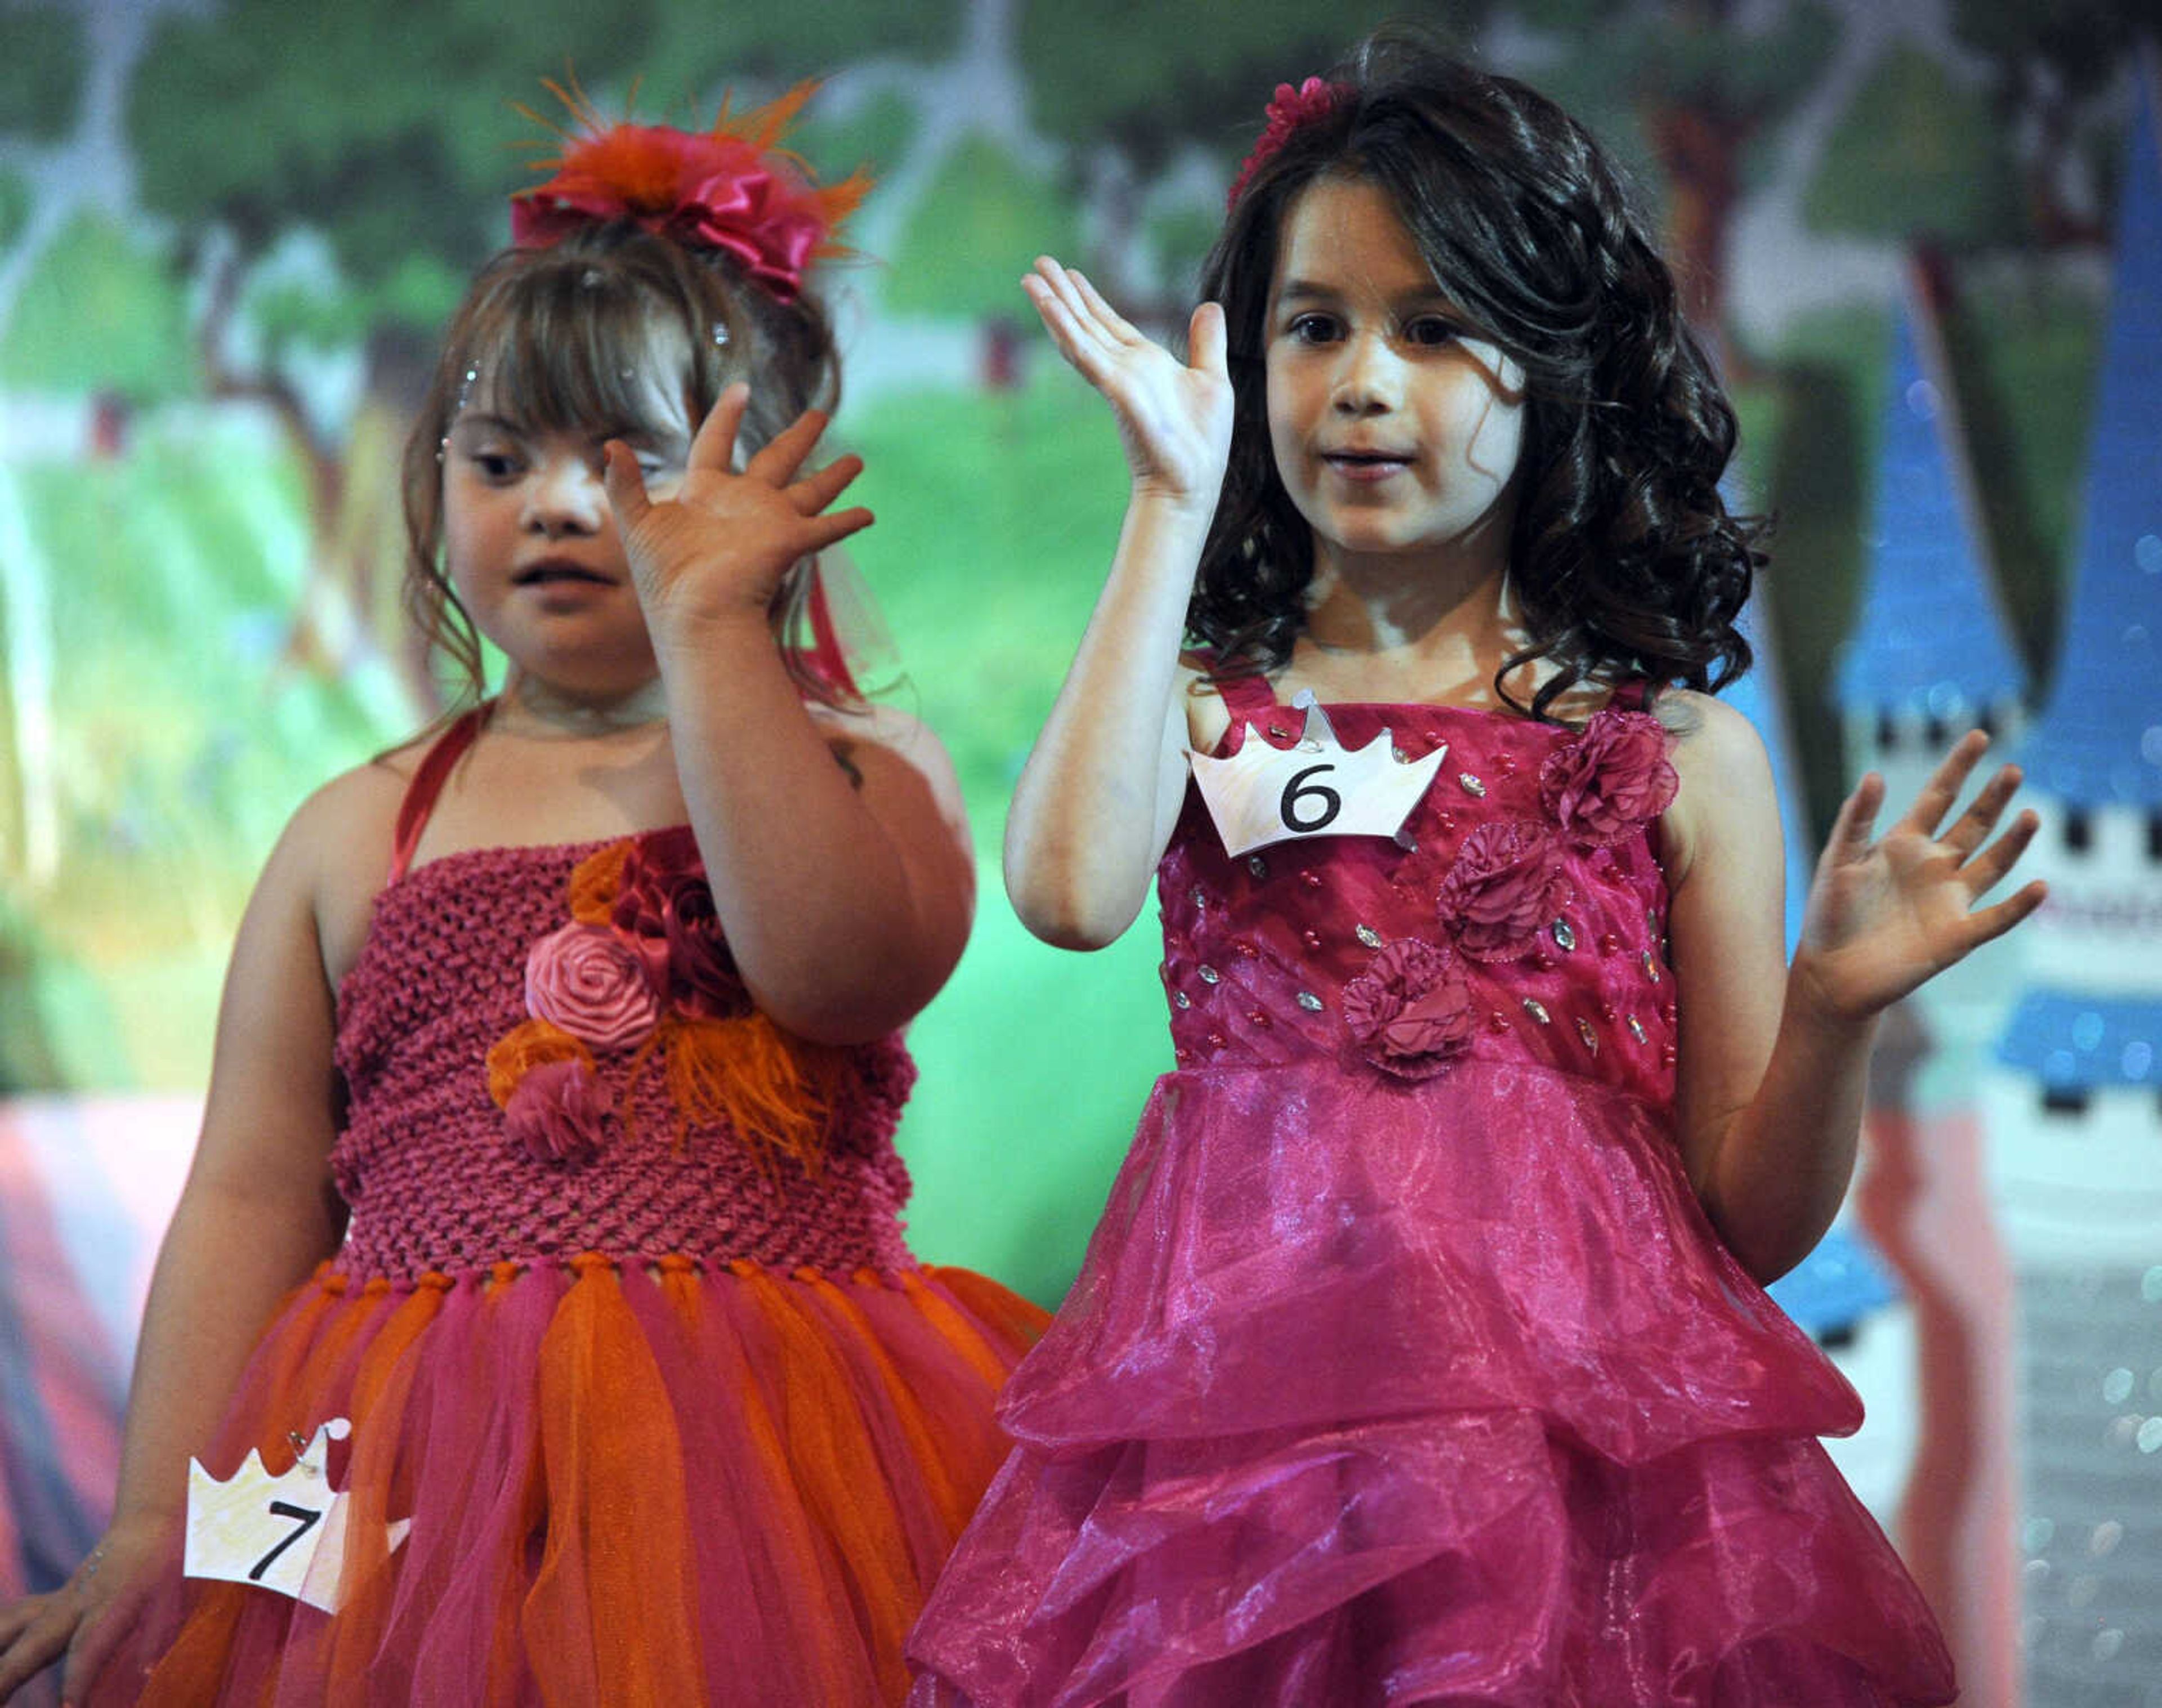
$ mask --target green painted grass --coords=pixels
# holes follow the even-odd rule
[[[1004,901],[994,858],[982,862],[983,896],[975,931],[957,975],[911,1029],[922,1077],[901,1131],[901,1147],[917,1183],[910,1241],[927,1261],[965,1264],[994,1275],[1046,1305],[1054,1305],[1070,1283],[1154,1077],[1172,1066],[1158,963],[1161,951],[1152,906],[1117,945],[1093,956],[1053,949],[1031,939]]]
[[[45,463],[12,471],[26,509],[31,546],[48,576],[55,795],[64,845],[60,871],[49,882],[27,869],[18,811],[23,776],[11,762],[0,849],[6,918],[35,922],[8,956],[10,1017],[22,1033],[8,1053],[8,1076],[30,1089],[168,1089],[199,1084],[206,1071],[222,966],[254,875],[291,810],[312,786],[373,752],[391,735],[382,687],[368,671],[332,681],[280,660],[300,584],[300,558],[289,548],[306,540],[293,471],[244,420],[192,410],[145,419],[128,453],[107,463]]]
[[[910,682],[900,697],[937,731],[953,752],[969,804],[979,853],[979,917],[957,976],[912,1029],[922,1076],[901,1136],[918,1186],[911,1238],[927,1259],[976,1266],[1048,1304],[1068,1286],[1152,1079],[1171,1064],[1153,906],[1115,947],[1092,956],[1052,949],[1030,938],[1005,901],[997,859],[1010,789],[1067,668],[1101,586],[1123,513],[1127,481],[1107,410],[1037,342],[1026,383],[1010,395],[944,394],[885,401],[843,422],[867,466],[859,487],[879,520],[850,545],[889,621]]]

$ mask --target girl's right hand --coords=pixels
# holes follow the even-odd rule
[[[88,1694],[105,1662],[140,1616],[173,1547],[170,1527],[165,1523],[117,1521],[63,1586],[46,1595],[29,1596],[0,1609],[0,1704],[52,1663],[64,1658],[60,1695],[64,1704],[80,1704]]]
[[[1081,273],[1043,256],[1021,283],[1063,358],[1110,402],[1137,494],[1151,494],[1214,513],[1232,439],[1233,394],[1227,367],[1225,322],[1219,305],[1205,301],[1194,310],[1189,326],[1190,367],[1142,335],[1113,310]]]

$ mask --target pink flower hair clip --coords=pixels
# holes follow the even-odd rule
[[[1227,210],[1237,203],[1254,174],[1280,149],[1299,126],[1326,117],[1350,91],[1317,76],[1309,76],[1295,89],[1287,83],[1278,85],[1266,108],[1266,123],[1261,136],[1242,164],[1226,197]]]
[[[777,145],[817,84],[805,81],[773,102],[733,120],[725,101],[711,129],[692,133],[669,126],[605,122],[580,91],[546,85],[571,112],[577,128],[567,131],[526,109],[527,115],[564,138],[561,153],[537,165],[552,176],[511,198],[513,243],[519,248],[547,248],[587,225],[627,219],[691,248],[718,249],[732,256],[778,300],[792,301],[812,262],[842,252],[832,235],[870,188],[870,175],[861,170],[837,185],[817,185],[801,158]]]

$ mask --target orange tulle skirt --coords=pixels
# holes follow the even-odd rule
[[[327,1269],[294,1296],[258,1349],[208,1470],[230,1478],[252,1448],[274,1475],[328,1418],[347,1418],[352,1432],[330,1449],[329,1482],[348,1497],[340,1606],[334,1616],[254,1585],[176,1580],[102,1681],[97,1701],[629,1708],[646,1704],[845,1705],[897,1702],[907,1690],[901,1644],[934,1578],[1006,1449],[991,1409],[1005,1375],[1045,1324],[1042,1311],[965,1270],[779,1273],[749,1261],[623,1261],[588,1253],[571,1261],[360,1284]]]

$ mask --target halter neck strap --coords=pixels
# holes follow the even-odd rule
[[[422,758],[407,786],[395,823],[393,855],[387,881],[395,883],[409,872],[420,839],[449,773],[477,738],[492,708],[492,702],[485,702],[460,715],[437,738]]]
[[[1215,685],[1231,721],[1265,725],[1269,714],[1277,708],[1278,703],[1267,677],[1255,672],[1217,679]]]

